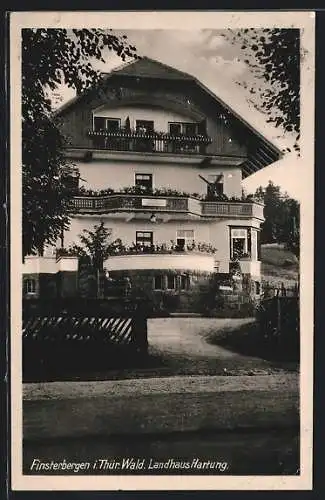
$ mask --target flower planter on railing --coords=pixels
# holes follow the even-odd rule
[[[148,246],[141,245],[134,243],[130,245],[125,245],[119,238],[111,243],[109,252],[110,256],[141,255],[168,255],[175,254],[173,255],[182,254],[207,254],[214,255],[218,250],[210,244],[203,242],[196,242],[194,241],[188,244],[182,245],[178,245],[172,241],[169,243],[164,243]],[[57,248],[56,255],[57,259],[76,257],[77,254],[74,248]]]
[[[152,131],[144,132],[133,130],[120,129],[119,131],[113,132],[106,130],[89,130],[88,135],[93,138],[94,146],[99,149],[105,149],[115,151],[148,152],[184,154],[205,154],[205,147],[213,141],[207,135],[195,135],[191,136],[181,135],[172,135],[168,133]]]
[[[188,212],[188,198],[175,198],[171,197],[163,198],[153,197],[149,198],[150,203],[145,204],[143,200],[148,200],[148,197],[123,194],[120,195],[116,195],[96,197],[91,197],[87,196],[77,197],[73,198],[73,208],[78,210],[107,211],[122,211],[137,210],[146,211],[159,210],[159,212]],[[163,203],[159,201],[163,199]],[[155,205],[155,200],[157,201]]]

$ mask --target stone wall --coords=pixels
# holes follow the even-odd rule
[[[217,274],[205,272],[185,273],[175,270],[155,270],[157,269],[111,271],[109,277],[112,281],[103,286],[103,275],[97,284],[96,277],[82,269],[78,271],[60,271],[54,274],[41,273],[24,275],[24,279],[33,278],[36,283],[36,293],[30,296],[44,298],[93,297],[97,297],[97,286],[100,285],[100,297],[111,296],[122,296],[126,294],[127,282],[124,278],[129,278],[131,286],[130,293],[132,297],[145,298],[150,310],[157,312],[187,312],[228,317],[254,314],[254,309],[259,298],[258,289],[255,279],[249,275],[241,275],[235,279],[230,274],[222,273]],[[156,276],[161,276],[162,287],[155,287],[155,280]],[[171,282],[174,287],[169,286]]]

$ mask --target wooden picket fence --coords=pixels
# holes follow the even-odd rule
[[[23,341],[54,342],[58,343],[67,341],[91,343],[92,342],[112,342],[127,345],[133,343],[133,322],[132,318],[126,317],[86,317],[82,316],[78,317],[51,316],[39,317],[40,316],[26,319],[23,324]]]
[[[140,355],[146,355],[148,346],[147,335],[147,317],[142,303],[122,301],[120,297],[118,300],[103,301],[65,301],[51,304],[40,301],[29,302],[24,304],[23,313],[22,338],[23,344],[23,370],[26,380],[35,374],[45,380],[56,374],[72,373],[79,374],[99,369],[121,368],[129,366]]]

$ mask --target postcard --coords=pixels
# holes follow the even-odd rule
[[[13,490],[289,490],[312,489],[313,378],[314,124],[315,12],[152,11],[112,12],[27,11],[10,13],[11,287],[11,478]]]

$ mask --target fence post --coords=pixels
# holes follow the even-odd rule
[[[144,354],[147,354],[148,350],[147,321],[147,313],[146,309],[145,304],[141,302],[142,303],[137,303],[135,309],[132,321],[132,340],[136,350]]]
[[[277,296],[277,331],[277,335],[278,339],[281,334],[281,300],[280,296]]]

